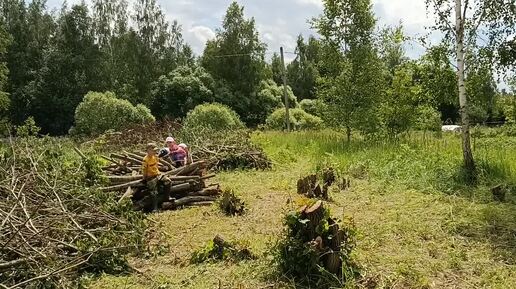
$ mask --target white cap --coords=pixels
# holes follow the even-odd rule
[[[175,142],[174,138],[172,137],[167,137],[166,139],[166,143],[171,142]]]
[[[187,145],[183,143],[179,144],[178,146],[184,149],[188,148],[187,147]]]

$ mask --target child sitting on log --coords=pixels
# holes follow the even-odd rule
[[[184,165],[186,163],[187,153],[184,148],[180,146],[176,143],[174,138],[170,137],[167,137],[166,140],[167,148],[160,151],[159,157],[169,157],[173,163],[175,167],[180,167]]]
[[[142,165],[143,179],[151,196],[152,200],[152,207],[153,211],[157,211],[159,207],[160,203],[159,197],[162,196],[161,203],[168,200],[170,192],[170,187],[171,183],[169,179],[165,176],[160,175],[159,166],[159,158],[157,154],[157,146],[153,143],[149,143],[146,147],[146,156],[144,157]]]

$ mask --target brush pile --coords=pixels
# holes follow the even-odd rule
[[[209,185],[205,182],[214,177],[214,174],[208,175],[206,173],[207,163],[203,161],[198,161],[176,169],[172,164],[161,158],[159,168],[162,173],[161,177],[166,177],[170,183],[169,187],[158,187],[158,191],[168,190],[160,195],[159,206],[164,210],[172,210],[186,206],[198,205],[207,205],[216,201],[221,192],[220,188],[217,184]],[[152,200],[146,188],[145,182],[139,173],[144,155],[144,153],[134,152],[135,153],[123,152],[124,153],[112,154],[109,156],[101,156],[111,164],[103,168],[110,186],[100,189],[105,192],[120,192],[122,195],[118,202],[120,203],[127,198],[131,198],[135,210],[139,210],[148,211],[152,210]]]
[[[217,131],[200,129],[195,131],[183,129],[179,123],[172,121],[161,121],[153,123],[134,126],[118,132],[108,132],[90,141],[86,142],[87,145],[100,145],[100,149],[112,151],[124,149],[134,149],[137,144],[144,144],[152,141],[158,144],[163,143],[166,136],[174,136],[178,142],[183,142],[189,145],[189,150],[194,160],[199,161],[204,160],[208,169],[215,170],[252,169],[258,169],[262,170],[271,168],[271,162],[260,148],[251,142],[250,130],[239,130]]]
[[[262,170],[271,168],[272,164],[261,148],[251,142],[251,138],[250,131],[246,130],[237,130],[220,132],[207,130],[198,132],[194,131],[183,131],[183,139],[191,146],[192,155],[194,160],[206,160],[209,168],[213,170],[255,169]]]
[[[118,273],[126,271],[128,267],[124,256],[129,253],[137,253],[143,251],[145,228],[144,216],[132,210],[131,206],[117,206],[108,194],[87,186],[97,180],[95,165],[90,158],[79,158],[72,148],[73,144],[64,140],[32,138],[28,141],[20,139],[9,145],[0,145],[0,288],[76,288],[79,275],[84,272],[101,273]]]

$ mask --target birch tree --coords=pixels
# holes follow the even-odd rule
[[[465,170],[473,177],[475,170],[475,163],[471,147],[470,136],[470,127],[468,98],[466,92],[465,80],[468,63],[465,63],[465,55],[468,50],[480,45],[495,52],[499,46],[507,40],[508,36],[514,33],[516,13],[515,0],[426,0],[428,10],[433,11],[436,17],[436,24],[434,28],[443,32],[445,36],[445,40],[449,40],[454,43],[460,113],[462,124],[462,147]]]

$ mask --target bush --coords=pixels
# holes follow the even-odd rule
[[[191,110],[196,106],[206,102],[210,102],[214,101],[214,81],[210,74],[205,71],[202,67],[195,67],[181,66],[168,74],[160,77],[158,81],[153,84],[152,96],[153,100],[152,106],[152,110],[157,117],[166,117],[183,118]]]
[[[29,118],[25,120],[24,124],[19,126],[16,126],[16,134],[18,137],[22,137],[37,136],[41,129],[41,128],[37,126],[33,117],[29,117]]]
[[[189,112],[184,122],[184,126],[186,130],[198,131],[203,129],[216,130],[225,130],[240,129],[245,127],[243,123],[235,112],[228,107],[224,105],[216,103],[206,104],[199,105]]]
[[[440,112],[436,110],[430,106],[421,106],[418,110],[418,116],[416,122],[416,128],[423,131],[441,131],[442,124]]]
[[[89,92],[84,98],[77,108],[75,114],[75,126],[70,132],[74,134],[83,134],[88,135],[99,134],[111,129],[116,130],[130,124],[141,124],[156,121],[148,108],[141,104],[133,106],[128,100],[118,99],[114,93],[110,92],[103,93],[93,92]]]
[[[322,101],[315,99],[303,99],[299,104],[300,108],[306,112],[313,115],[317,116],[321,116],[324,110],[324,104]]]
[[[323,127],[323,123],[322,119],[316,116],[310,114],[301,109],[289,109],[291,129],[296,130],[312,130],[319,129]],[[286,128],[285,115],[286,113],[284,107],[275,111],[267,118],[266,122],[266,126],[268,129],[279,130]]]

